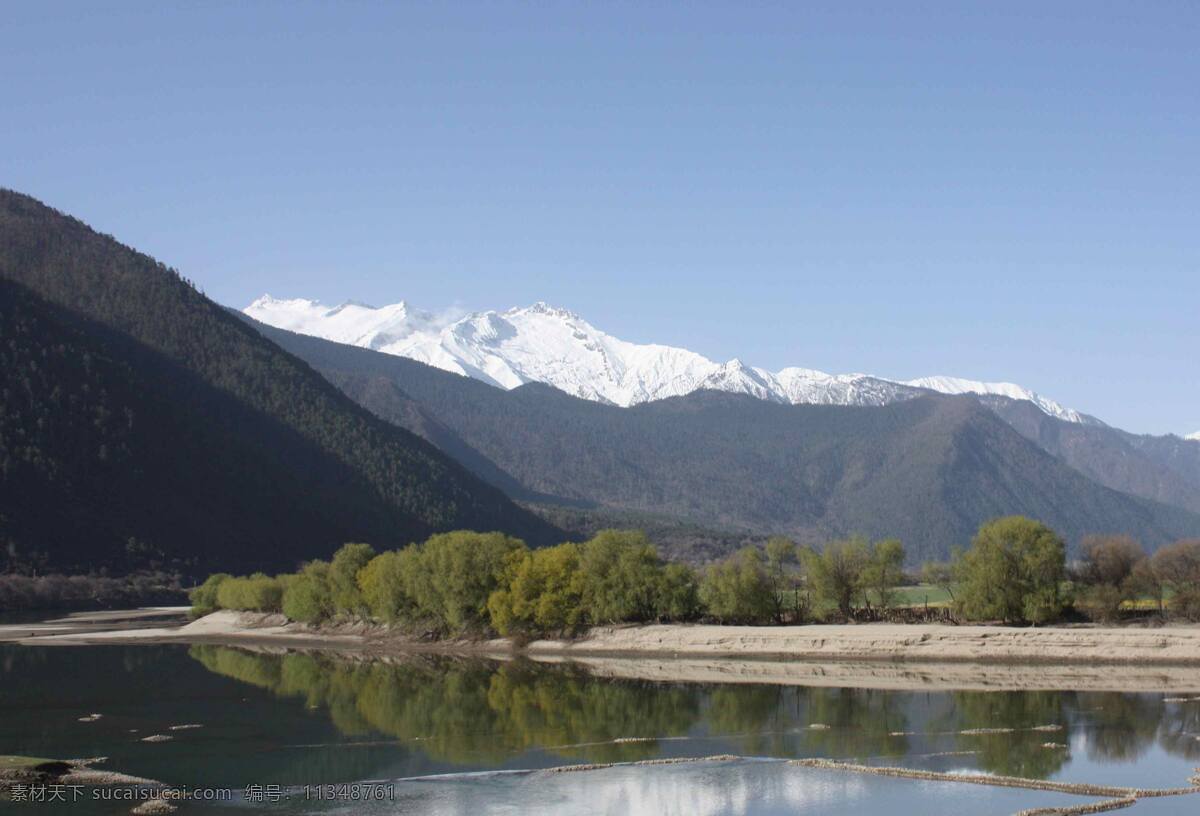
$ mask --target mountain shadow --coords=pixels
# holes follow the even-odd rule
[[[537,544],[559,540],[561,533],[425,441],[359,407],[310,368],[219,307],[165,266],[24,195],[0,190],[0,379],[5,394],[0,419],[0,563],[15,569],[133,569],[157,564],[185,570],[291,568],[301,559],[327,555],[346,540],[364,540],[379,546],[399,546],[442,529],[503,530]]]

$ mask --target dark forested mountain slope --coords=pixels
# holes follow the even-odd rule
[[[442,528],[502,529],[539,543],[558,538],[555,530],[417,436],[371,415],[298,360],[207,299],[166,267],[21,194],[0,190],[0,302],[4,400],[0,428],[0,542],[18,565],[42,562],[55,567],[138,567],[153,562],[219,567],[291,566],[300,558],[325,555],[346,539],[366,540],[381,545],[400,544]]]
[[[1133,434],[1125,431],[1118,431],[1125,439],[1131,447],[1180,476],[1190,485],[1200,485],[1200,440],[1185,439],[1175,435],[1158,436]]]
[[[505,391],[410,360],[257,325],[264,334],[302,358],[377,415],[422,432],[489,480],[519,497],[555,497],[561,501],[673,516],[699,524],[790,534],[809,542],[854,532],[902,537],[913,559],[944,556],[952,546],[967,544],[981,520],[1017,512],[1043,519],[1073,540],[1088,532],[1123,530],[1156,545],[1179,536],[1200,533],[1200,516],[1105,488],[1040,449],[971,397],[930,396],[882,407],[780,405],[741,395],[706,391],[623,409],[575,398],[544,385],[532,384]]]

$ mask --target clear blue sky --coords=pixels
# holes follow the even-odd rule
[[[1200,3],[1180,2],[573,4],[9,3],[0,18],[0,184],[28,192],[177,267],[220,302],[242,307],[258,294],[488,309],[545,300],[569,307],[619,337],[684,345],[714,358],[908,377],[937,373],[1016,381],[1125,428],[1155,432],[1200,431]]]

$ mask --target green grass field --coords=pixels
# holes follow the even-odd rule
[[[923,607],[927,602],[930,607],[943,607],[952,605],[951,595],[944,589],[933,585],[919,584],[897,588],[897,605],[904,607]],[[1157,599],[1144,597],[1133,601],[1126,601],[1122,603],[1122,609],[1144,611],[1158,611],[1159,603]],[[1169,596],[1166,603],[1169,607]]]
[[[898,606],[919,607],[927,604],[931,607],[938,607],[949,606],[952,601],[950,594],[944,589],[933,585],[919,584],[897,588],[897,602]]]

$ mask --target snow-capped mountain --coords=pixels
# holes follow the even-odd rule
[[[1093,424],[1095,419],[1072,409],[1066,408],[1060,404],[1019,385],[1004,382],[992,383],[945,376],[932,376],[906,381],[906,385],[947,394],[975,394],[1006,397],[1014,400],[1031,402],[1048,415],[1071,422]]]
[[[596,328],[575,313],[540,302],[527,307],[459,315],[433,313],[415,309],[403,302],[377,308],[351,301],[335,307],[304,299],[275,299],[266,294],[244,309],[245,315],[278,328],[410,358],[508,389],[533,381],[547,383],[578,397],[626,406],[707,389],[747,394],[766,400],[794,404],[883,405],[931,391],[954,394],[971,393],[1029,401],[1049,415],[1072,422],[1096,421],[1018,385],[936,376],[903,382],[864,374],[832,374],[794,366],[772,372],[734,360],[722,364],[685,349],[655,344],[636,344],[621,340]]]
[[[1184,437],[1185,439],[1193,441],[1200,441],[1200,431],[1195,432]]]

